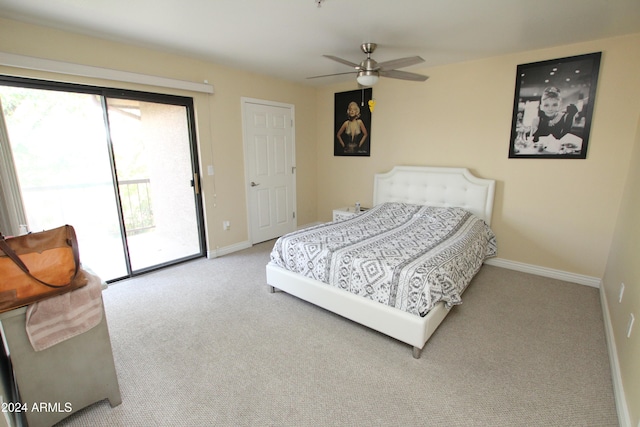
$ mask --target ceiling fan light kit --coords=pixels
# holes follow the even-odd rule
[[[369,70],[362,70],[359,71],[356,79],[359,84],[366,87],[373,86],[378,81],[379,77],[378,72]]]
[[[429,77],[419,74],[398,70],[396,69],[414,65],[425,61],[419,56],[408,57],[379,63],[370,57],[377,47],[377,43],[363,43],[360,48],[368,57],[358,64],[352,62],[341,58],[330,55],[323,55],[327,58],[351,67],[356,71],[310,77],[308,78],[315,78],[346,74],[356,73],[356,80],[361,86],[370,87],[377,83],[380,76],[385,77],[413,81],[425,81]]]

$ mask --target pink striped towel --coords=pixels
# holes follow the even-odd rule
[[[29,339],[35,351],[40,351],[85,332],[100,323],[103,314],[102,299],[102,289],[101,280],[98,276],[82,271],[88,278],[88,284],[73,291],[39,301],[29,306],[26,313],[26,331]]]

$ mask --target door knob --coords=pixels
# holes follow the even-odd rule
[[[252,181],[250,185],[253,187],[260,185],[259,183],[256,183]]]

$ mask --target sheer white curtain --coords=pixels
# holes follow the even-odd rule
[[[1,98],[0,100],[0,231],[5,235],[17,235],[26,230],[26,217],[24,211],[21,193],[19,186],[14,164],[12,151],[10,144],[2,107]]]

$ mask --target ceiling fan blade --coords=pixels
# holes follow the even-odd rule
[[[386,70],[388,71],[381,70],[379,73],[381,76],[398,79],[414,81],[426,81],[429,77],[423,75],[404,71],[396,70]]]
[[[406,67],[424,62],[424,59],[419,56],[412,56],[414,57],[409,57],[377,63],[381,70],[389,70]]]
[[[335,61],[349,66],[357,69],[360,67],[359,64],[354,63],[350,61],[334,56],[330,55],[322,55],[325,57],[331,59]]]
[[[313,79],[318,78],[335,76],[342,75],[351,74],[355,74],[355,71],[349,71],[351,72],[338,73],[332,74],[322,75],[307,77],[307,79]]]

